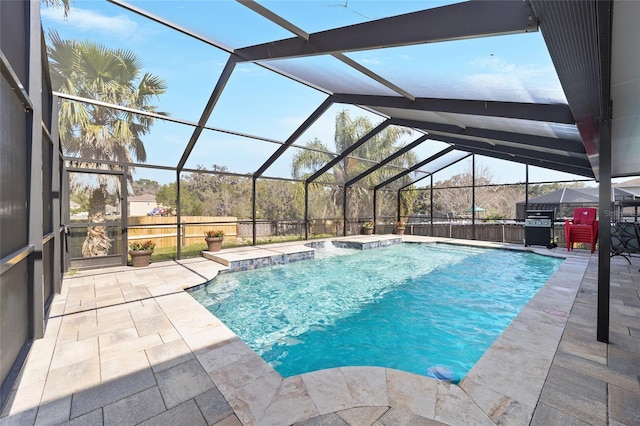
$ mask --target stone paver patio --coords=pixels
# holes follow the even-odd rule
[[[640,258],[632,258],[633,266],[618,256],[611,260],[611,343],[607,345],[595,341],[596,316],[597,256],[584,251],[539,248],[539,252],[568,258],[462,381],[459,386],[400,371],[377,367],[349,367],[318,371],[288,378],[283,378],[184,290],[207,282],[227,266],[202,258],[173,262],[159,262],[145,268],[124,267],[80,272],[64,279],[62,293],[53,299],[44,339],[34,341],[25,365],[0,418],[0,425],[90,424],[207,425],[466,425],[470,424],[555,425],[640,425]],[[219,253],[234,258],[256,249],[291,254],[300,242],[226,250]],[[448,240],[446,242],[524,249],[520,245]],[[433,242],[437,239],[405,236],[406,241]],[[364,236],[357,239],[383,239],[397,236]]]

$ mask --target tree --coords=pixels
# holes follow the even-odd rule
[[[580,188],[585,187],[584,182],[574,182],[570,184],[565,183],[553,182],[555,183],[539,184],[533,184],[529,185],[529,197],[535,197],[564,188]]]
[[[475,173],[475,184],[474,181],[474,174],[471,168],[471,162],[465,172],[455,175],[444,181],[440,181],[434,184],[434,210],[444,212],[450,212],[457,217],[470,215],[470,210],[472,206],[472,186],[476,184],[476,206],[489,209],[485,195],[490,192],[489,188],[483,188],[482,185],[488,185],[492,184],[493,176],[489,168],[477,162]]]
[[[411,133],[410,129],[394,126],[389,126],[354,151],[351,155],[341,161],[317,179],[315,182],[331,188],[331,201],[336,212],[344,208],[343,203],[343,189],[346,182],[373,166],[372,162],[380,162],[402,147],[401,137]],[[347,110],[343,110],[337,113],[335,121],[334,149],[330,149],[328,145],[316,138],[306,144],[309,149],[300,152],[294,156],[292,163],[292,176],[296,179],[303,179],[314,173],[335,157],[329,152],[334,151],[339,153],[343,152],[368,133],[375,127],[366,117],[351,118]],[[349,217],[358,217],[364,206],[372,204],[373,192],[364,188],[371,188],[394,173],[391,169],[381,168],[358,182],[358,186],[351,187],[349,207]],[[410,152],[388,164],[403,167],[409,167],[417,162],[416,155]]]
[[[68,15],[70,10],[70,6],[71,0],[41,0],[42,4],[48,7],[61,8],[63,9],[65,19]]]
[[[296,185],[301,185],[292,182],[273,180],[265,181],[258,181],[256,190],[258,217],[271,220],[298,220],[302,217],[303,205],[303,200],[296,196]]]
[[[158,191],[160,186],[158,182],[148,179],[140,179],[133,182],[133,194],[139,195],[146,194],[156,194]]]
[[[181,190],[181,214],[187,216],[198,216],[203,214],[203,208],[202,203],[195,192],[184,187],[184,182],[183,180]],[[160,186],[156,194],[156,202],[172,209],[177,209],[177,188],[175,183],[176,182]]]
[[[166,90],[166,84],[161,78],[152,74],[141,72],[142,62],[131,50],[109,48],[90,41],[63,40],[55,31],[50,33],[47,51],[49,57],[52,86],[55,91],[153,113],[162,114],[151,101]],[[72,166],[108,170],[121,170],[120,163],[146,162],[146,152],[141,137],[149,132],[154,120],[150,117],[91,104],[64,100],[60,103],[59,120],[60,134],[65,155],[76,158]],[[118,180],[107,174],[98,174],[98,185],[89,185],[82,181],[70,182],[74,190],[88,192],[90,203],[89,220],[92,224],[89,228],[82,250],[83,256],[107,255],[112,242],[104,226],[96,225],[105,221],[106,200],[109,194],[119,193]],[[129,167],[127,177],[129,184],[133,184],[132,175],[133,168]]]
[[[201,202],[203,214],[215,216],[235,216],[241,218],[251,217],[251,196],[252,189],[250,179],[229,174],[226,166],[219,166],[214,164],[211,171],[202,165],[197,165],[197,171],[188,174],[182,181],[182,188],[193,192]]]

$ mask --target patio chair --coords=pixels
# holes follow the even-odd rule
[[[619,255],[623,257],[631,264],[630,255],[640,253],[640,231],[638,223],[628,222],[613,222],[611,225],[611,242],[610,255],[611,257]]]
[[[568,251],[572,250],[574,243],[585,243],[591,245],[591,253],[595,252],[595,249],[598,237],[598,220],[596,220],[597,209],[593,208],[576,208],[574,211],[574,216],[572,220],[565,220],[565,237]]]

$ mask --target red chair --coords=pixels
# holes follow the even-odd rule
[[[585,243],[591,245],[591,254],[595,251],[596,244],[598,239],[598,220],[596,220],[597,210],[596,208],[576,208],[574,211],[574,215],[573,220],[565,220],[565,237],[568,251],[572,250],[574,243]]]

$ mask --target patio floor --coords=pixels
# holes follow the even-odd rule
[[[528,247],[541,253],[568,258],[472,369],[459,386],[400,371],[377,367],[350,367],[325,370],[283,378],[184,290],[208,281],[227,266],[202,258],[173,262],[157,262],[146,268],[122,267],[80,272],[64,278],[62,292],[53,299],[44,338],[34,341],[24,367],[0,418],[0,425],[99,424],[198,425],[435,425],[439,424],[640,425],[640,258],[632,258],[633,266],[618,256],[611,260],[611,286],[610,345],[595,340],[596,318],[597,253]],[[253,250],[287,254],[295,252],[300,242],[224,250],[220,255],[237,257]],[[446,239],[446,242],[524,249],[517,245]],[[405,236],[404,241],[434,242],[440,239]],[[396,236],[355,237],[382,240]]]

